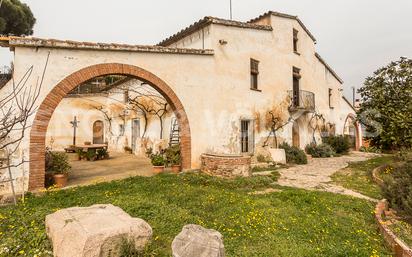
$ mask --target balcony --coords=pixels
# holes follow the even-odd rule
[[[291,102],[289,109],[290,112],[302,111],[307,112],[314,112],[315,110],[315,97],[314,93],[308,91],[300,90],[291,90],[289,91],[288,91]]]

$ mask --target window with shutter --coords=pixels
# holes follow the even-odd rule
[[[251,84],[250,88],[256,90],[258,90],[258,84],[259,66],[259,61],[252,59],[250,61],[250,66],[251,80]]]

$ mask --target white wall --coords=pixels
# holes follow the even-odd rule
[[[50,52],[50,59],[39,100],[39,104],[59,82],[69,75],[87,66],[104,63],[119,63],[135,65],[151,72],[166,82],[176,94],[184,106],[190,124],[192,144],[192,168],[200,167],[200,155],[205,152],[226,153],[240,153],[239,133],[240,119],[254,119],[261,129],[256,128],[256,141],[260,145],[269,132],[263,129],[264,125],[256,119],[263,116],[267,111],[276,107],[287,97],[287,91],[292,89],[292,67],[297,67],[301,69],[300,89],[315,92],[317,112],[323,114],[328,122],[335,123],[337,133],[342,134],[345,120],[348,114],[354,112],[342,98],[341,84],[315,56],[315,46],[313,41],[304,31],[296,20],[272,16],[270,21],[274,30],[270,31],[249,29],[217,25],[207,27],[206,47],[214,49],[214,55],[177,54],[163,53],[131,52],[15,47],[15,79],[21,78],[30,66],[34,65],[33,75],[28,84],[34,84],[43,69],[47,54]],[[250,90],[250,57],[260,61],[259,88],[261,92]],[[301,117],[301,148],[311,141],[311,134],[307,124],[309,116]],[[282,140],[292,142],[292,124],[288,124],[280,133]],[[299,30],[299,55],[293,53],[293,28]],[[199,37],[177,43],[179,47],[199,47]],[[333,91],[333,108],[329,108],[328,91],[331,87]],[[26,155],[29,144],[27,133],[22,145]],[[218,41],[223,39],[229,43],[223,46]],[[66,124],[71,116],[62,120],[62,124]],[[157,131],[154,126],[150,131]],[[7,86],[2,92],[11,88]],[[85,119],[79,115],[80,120]],[[165,122],[167,126],[171,123]]]

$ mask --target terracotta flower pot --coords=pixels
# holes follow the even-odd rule
[[[178,165],[173,165],[171,166],[173,174],[174,173],[179,173],[181,170],[181,165],[180,164]]]
[[[55,185],[57,186],[55,187],[61,188],[65,187],[67,184],[68,179],[68,175],[66,174],[54,174],[53,176]]]
[[[159,174],[163,172],[164,172],[165,167],[163,166],[153,166],[153,171],[155,174]]]

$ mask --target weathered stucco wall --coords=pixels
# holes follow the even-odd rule
[[[139,120],[139,134],[136,140],[136,154],[141,155],[145,153],[141,139],[143,137],[145,121],[139,113],[132,111],[127,111],[127,115],[123,117],[125,108],[124,104],[119,104],[124,95],[120,94],[108,94],[106,95],[94,95],[78,97],[67,97],[62,100],[56,109],[49,123],[46,136],[46,146],[55,151],[62,151],[69,146],[73,144],[73,137],[74,131],[71,123],[76,115],[78,122],[78,126],[76,130],[76,144],[80,145],[87,141],[93,142],[93,123],[96,121],[102,121],[104,125],[104,142],[107,142],[109,151],[123,152],[125,146],[132,147],[132,121],[135,119]],[[146,132],[144,136],[147,140],[150,148],[161,143],[160,132],[160,121],[155,115],[148,115],[148,122]],[[171,125],[172,113],[170,112],[163,117],[163,128],[162,139],[168,141]],[[124,125],[124,135],[120,130],[120,125]],[[106,114],[98,110],[101,106]]]
[[[255,120],[255,142],[260,145],[269,133],[265,128],[264,117],[268,110],[279,107],[288,97],[288,90],[292,90],[292,67],[299,67],[301,76],[300,82],[301,90],[313,91],[316,101],[316,111],[324,116],[327,122],[335,124],[337,134],[342,134],[344,123],[348,114],[355,112],[342,98],[341,83],[315,54],[315,43],[295,19],[272,16],[264,22],[270,22],[274,31],[212,24],[205,28],[205,39],[203,44],[203,35],[198,32],[177,42],[174,46],[186,48],[212,48],[215,54],[180,54],[153,52],[71,49],[39,47],[15,47],[15,69],[14,76],[17,81],[31,66],[35,67],[27,85],[34,85],[41,74],[48,54],[50,53],[49,61],[38,103],[39,105],[57,84],[72,73],[89,66],[105,63],[130,64],[144,69],[154,74],[169,85],[182,103],[187,114],[191,133],[191,168],[200,167],[200,157],[202,153],[240,154],[240,119]],[[309,114],[298,120],[300,135],[300,144],[302,148],[311,141],[311,130],[308,126]],[[259,91],[250,90],[250,57],[259,61]],[[292,122],[279,132],[281,141],[292,142]],[[293,28],[299,31],[298,55],[293,52]],[[21,146],[28,157],[29,138],[29,130]],[[329,107],[329,88],[332,89],[332,105]],[[6,86],[1,92],[7,91],[11,86]],[[283,112],[288,114],[286,105]],[[220,40],[227,42],[221,45]]]

